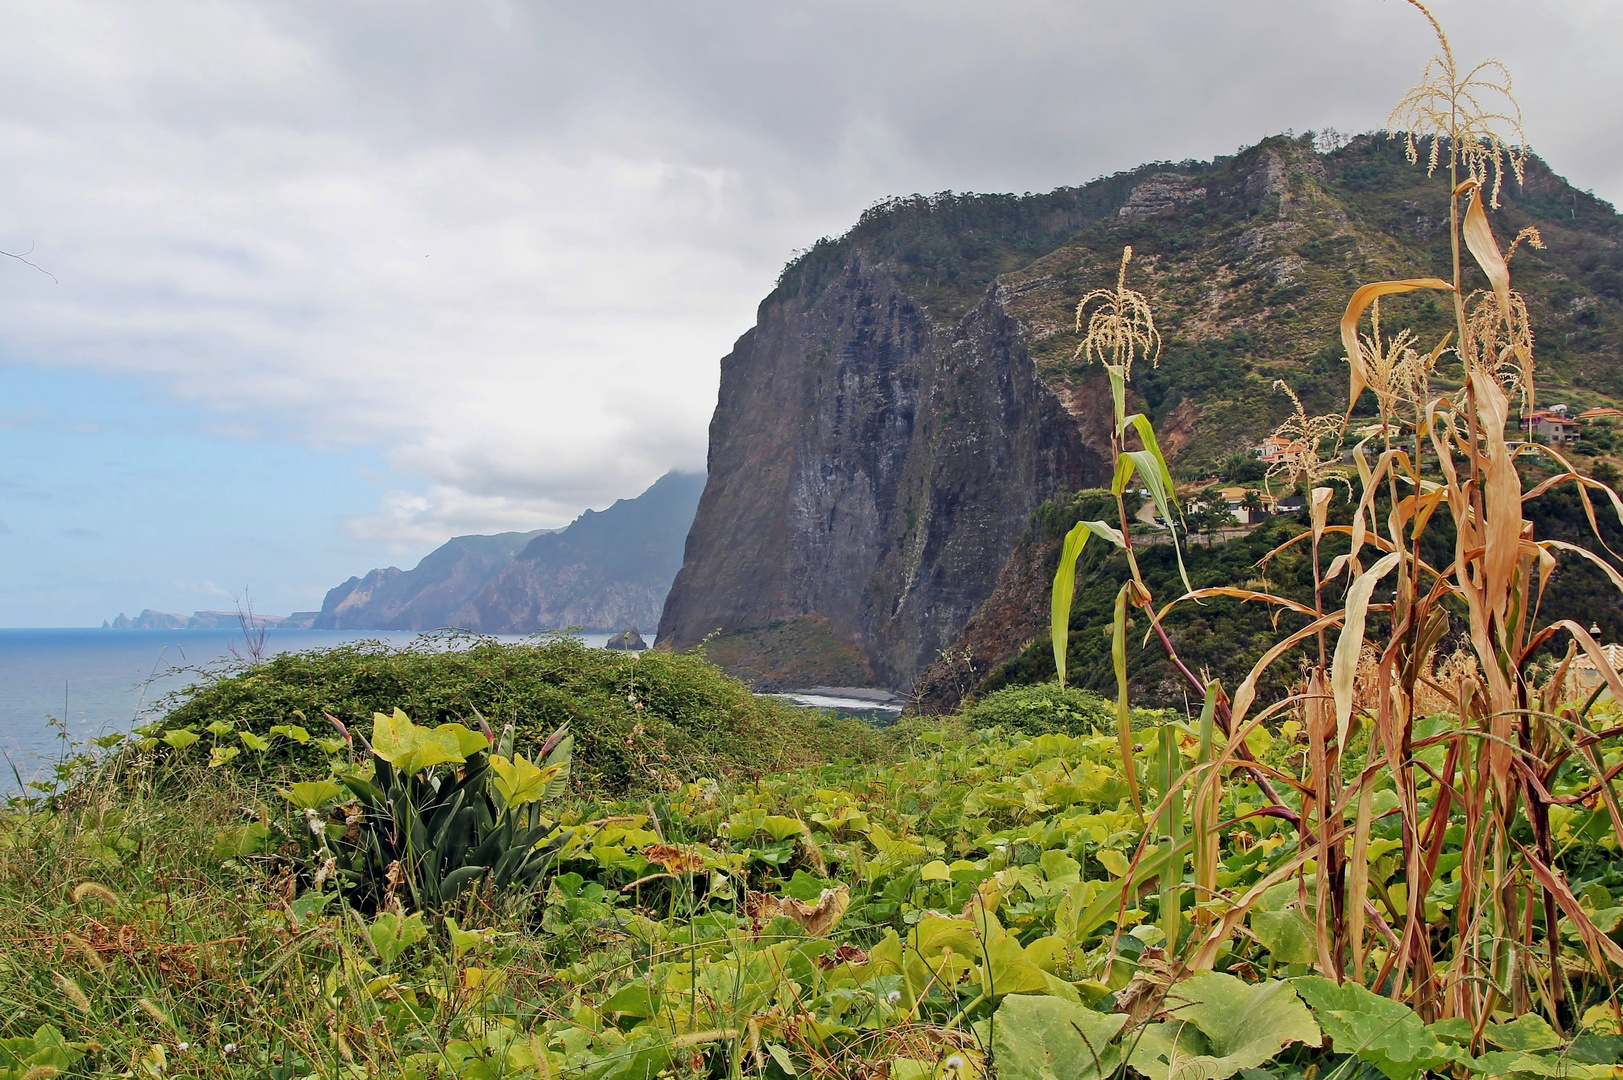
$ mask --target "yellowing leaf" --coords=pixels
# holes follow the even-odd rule
[[[488,740],[481,734],[456,723],[442,724],[430,730],[415,724],[397,707],[391,716],[375,712],[372,745],[375,753],[403,773],[414,774],[443,763],[463,763],[468,755],[488,747]]]
[[[1508,265],[1494,237],[1482,205],[1482,192],[1479,187],[1472,192],[1460,234],[1468,249],[1490,281],[1500,312],[1508,318],[1511,311],[1509,295],[1509,276]]]
[[[545,798],[548,786],[554,778],[567,772],[568,761],[538,768],[519,753],[511,761],[499,755],[490,757],[490,767],[495,776],[493,785],[506,807],[510,809]]]
[[[1353,701],[1353,684],[1363,640],[1368,609],[1375,586],[1401,559],[1401,552],[1392,552],[1378,561],[1367,571],[1356,578],[1348,591],[1345,602],[1346,619],[1336,646],[1332,668],[1332,689],[1336,707],[1338,746],[1346,747]]]
[[[1130,867],[1130,860],[1119,851],[1104,849],[1096,853],[1097,860],[1115,877],[1126,877]]]
[[[1341,337],[1351,369],[1351,384],[1348,402],[1350,410],[1367,384],[1367,374],[1357,329],[1363,313],[1373,302],[1383,296],[1404,293],[1423,288],[1454,292],[1452,284],[1439,278],[1418,278],[1366,284],[1355,291],[1350,299],[1340,324]]]
[[[176,749],[183,750],[199,740],[200,736],[190,730],[177,728],[166,731],[161,737],[161,741]]]

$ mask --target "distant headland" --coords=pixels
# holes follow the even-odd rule
[[[229,611],[196,611],[191,616],[145,609],[133,619],[122,613],[111,621],[103,620],[102,629],[237,629],[245,624],[251,629],[311,629],[320,611],[295,612],[287,616]]]

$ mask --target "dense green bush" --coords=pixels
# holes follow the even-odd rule
[[[1076,736],[1116,730],[1116,704],[1095,693],[1074,687],[1060,687],[1056,682],[1043,684],[1007,686],[984,697],[968,709],[969,720],[975,728],[1001,727],[1006,730],[1032,736],[1056,732]],[[1131,713],[1135,729],[1157,719],[1162,710],[1133,709]]]
[[[170,699],[163,729],[182,727],[201,733],[220,721],[265,737],[273,726],[300,723],[316,734],[329,727],[321,714],[332,713],[360,736],[371,730],[371,715],[399,708],[420,725],[460,722],[476,728],[481,716],[497,729],[512,724],[517,749],[529,753],[566,721],[575,735],[575,783],[580,792],[604,795],[663,788],[702,776],[746,776],[812,762],[874,753],[882,738],[856,721],[837,720],[756,695],[699,656],[661,652],[631,653],[588,648],[573,638],[543,638],[532,644],[504,644],[491,639],[426,635],[407,647],[364,641],[316,651],[284,653],[257,664],[217,669]],[[266,764],[324,763],[316,748],[278,738]]]

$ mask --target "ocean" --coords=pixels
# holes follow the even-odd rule
[[[165,694],[197,680],[197,667],[228,659],[245,648],[241,630],[115,630],[70,628],[66,629],[0,629],[0,751],[10,763],[0,758],[0,795],[16,791],[17,776],[25,782],[38,776],[62,751],[64,731],[69,742],[84,742],[108,733],[126,731],[150,716],[151,705]],[[296,630],[269,630],[264,640],[267,652],[315,649],[368,638],[403,644],[415,639],[415,633]],[[586,644],[602,647],[609,635],[581,635]],[[522,637],[502,637],[502,641],[523,641]]]

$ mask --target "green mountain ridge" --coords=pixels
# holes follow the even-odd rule
[[[1134,248],[1128,284],[1149,295],[1164,342],[1158,365],[1134,370],[1131,408],[1149,413],[1176,475],[1191,481],[1268,436],[1293,408],[1277,379],[1294,388],[1311,414],[1344,411],[1348,373],[1336,327],[1353,290],[1369,280],[1450,275],[1447,178],[1405,161],[1402,142],[1376,132],[1320,152],[1312,136],[1277,136],[1213,162],[1160,163],[1041,195],[916,195],[875,205],[843,237],[822,240],[789,264],[728,358],[710,436],[711,473],[661,625],[673,648],[807,618],[804,633],[827,633],[826,656],[857,654],[879,685],[907,691],[945,655],[995,641],[975,666],[983,673],[1040,632],[1043,554],[1021,544],[1037,511],[1107,480],[1110,393],[1101,367],[1077,360],[1076,304],[1088,290],[1114,285],[1125,246]],[[1533,156],[1522,183],[1507,182],[1491,223],[1505,246],[1524,226],[1536,226],[1546,247],[1519,247],[1513,268],[1537,332],[1539,402],[1581,408],[1623,402],[1623,220],[1609,204],[1572,186]],[[1451,326],[1446,300],[1420,293],[1392,299],[1382,313],[1387,333],[1409,326],[1427,349]],[[754,636],[746,650],[754,678],[772,681],[774,666]],[[1435,378],[1445,385],[1459,367],[1445,356]],[[979,636],[964,640],[965,627],[983,611]],[[1468,268],[1469,289],[1488,284]],[[1374,410],[1368,393],[1354,414]]]
[[[784,270],[778,292],[809,296],[855,251],[875,257],[940,319],[961,318],[994,282],[1003,288],[1043,380],[1078,417],[1095,419],[1090,405],[1107,388],[1100,368],[1076,360],[1075,304],[1087,290],[1113,284],[1124,245],[1135,249],[1128,282],[1150,298],[1165,343],[1158,367],[1136,369],[1132,391],[1158,427],[1171,420],[1168,456],[1195,471],[1259,440],[1290,413],[1289,399],[1272,388],[1275,378],[1291,383],[1311,411],[1343,411],[1347,371],[1335,329],[1351,291],[1366,281],[1451,274],[1446,178],[1406,162],[1401,140],[1368,133],[1322,155],[1309,135],[1272,137],[1231,157],[1206,162],[1154,163],[1079,187],[1026,196],[941,194],[889,200],[873,208],[840,240],[822,242]],[[1528,224],[1540,229],[1546,248],[1520,247],[1514,259],[1517,288],[1527,296],[1537,340],[1539,400],[1586,407],[1623,401],[1623,219],[1609,203],[1571,185],[1532,155],[1522,184],[1507,182],[1492,222],[1504,245]],[[1389,326],[1411,325],[1429,346],[1453,324],[1437,298],[1389,301]],[[1467,286],[1487,287],[1468,259]]]

